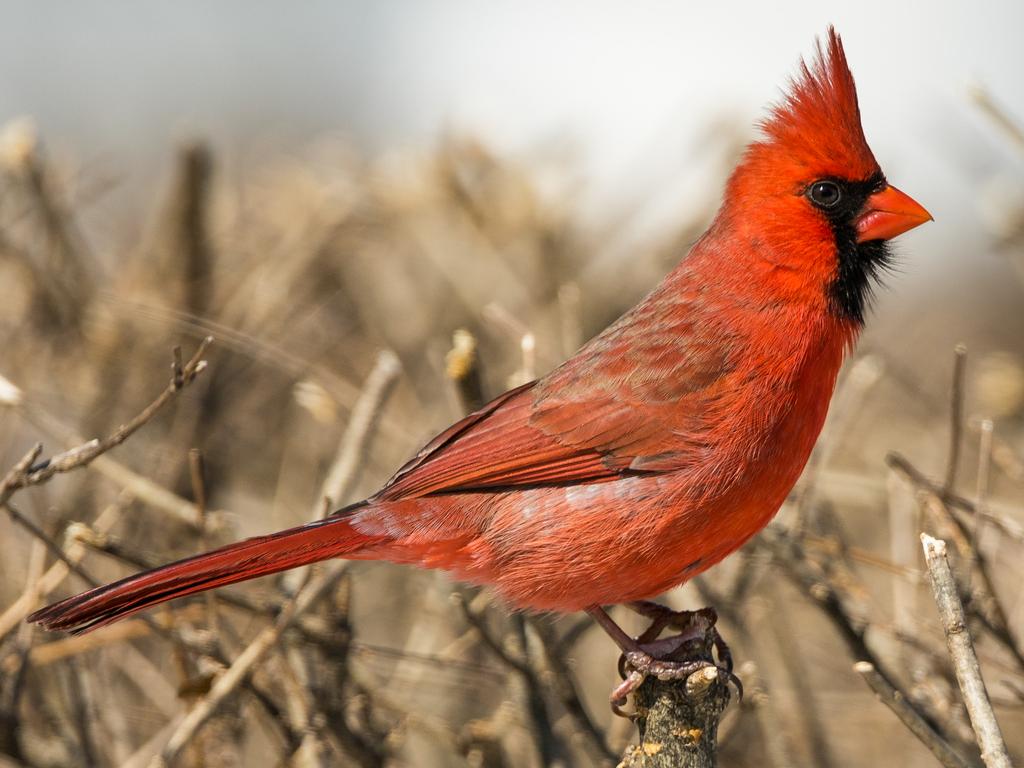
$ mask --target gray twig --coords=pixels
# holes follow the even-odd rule
[[[957,679],[973,726],[984,763],[989,768],[1011,768],[1011,762],[982,677],[979,663],[973,645],[958,590],[947,560],[945,542],[921,533],[921,539],[935,597]]]
[[[950,745],[920,714],[907,700],[901,691],[897,689],[867,661],[859,661],[854,664],[853,669],[862,676],[878,697],[929,750],[945,768],[969,768],[970,764],[959,755]]]

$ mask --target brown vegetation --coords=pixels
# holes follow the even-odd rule
[[[602,232],[578,223],[570,191],[541,193],[531,169],[495,157],[474,141],[445,141],[432,153],[364,161],[342,146],[324,145],[308,160],[272,163],[231,184],[202,143],[181,148],[168,194],[140,236],[101,253],[81,222],[89,185],[48,162],[29,126],[13,125],[5,135],[0,173],[0,506],[0,766],[221,765],[613,765],[636,733],[632,723],[611,717],[606,696],[615,679],[615,648],[583,617],[511,616],[487,593],[458,586],[441,574],[370,563],[337,563],[188,600],[75,639],[48,635],[25,624],[22,617],[47,600],[214,544],[294,524],[371,492],[424,441],[475,403],[552,366],[635,301],[700,232],[715,201],[661,242],[618,259],[615,221]],[[931,352],[931,369],[891,359],[878,345],[849,363],[824,437],[791,501],[765,534],[725,563],[668,597],[676,606],[716,605],[748,693],[725,713],[719,740],[723,766],[931,765],[931,748],[973,766],[979,754],[947,652],[916,535],[923,529],[945,539],[991,697],[1012,752],[1023,752],[1024,632],[1019,591],[1024,533],[1020,358]],[[1000,247],[1019,261],[1024,237],[1009,230]],[[882,698],[907,705],[894,716],[855,672],[853,664]]]

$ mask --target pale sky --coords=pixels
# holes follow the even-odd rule
[[[830,22],[842,33],[858,85],[867,136],[889,179],[920,199],[943,224],[914,233],[915,244],[949,249],[976,241],[978,185],[998,172],[1024,179],[1021,162],[965,98],[969,83],[984,83],[1010,111],[1024,120],[1024,3],[884,2],[695,3],[510,0],[444,0],[280,3],[251,0],[152,2],[132,0],[50,3],[0,1],[0,39],[0,122],[26,113],[36,118],[47,141],[80,157],[112,163],[126,183],[147,182],[165,165],[171,146],[184,135],[208,136],[222,152],[261,151],[268,146],[288,151],[325,132],[349,133],[370,147],[428,143],[444,129],[481,135],[501,150],[516,153],[555,138],[572,143],[586,184],[582,204],[597,215],[609,205],[649,200],[652,208],[686,206],[689,192],[720,188],[722,176],[693,155],[694,141],[712,120],[731,116],[741,124],[754,122]]]

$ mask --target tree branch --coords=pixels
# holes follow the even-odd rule
[[[981,752],[981,756],[987,768],[1012,768],[1005,744],[991,705],[971,638],[958,590],[947,560],[945,542],[921,533],[921,539],[935,597],[955,672]]]
[[[889,681],[875,669],[871,662],[859,661],[854,664],[854,670],[862,676],[878,697],[931,752],[945,768],[969,768],[970,764],[957,754],[949,744],[920,714],[907,700],[901,692],[891,685]]]
[[[717,667],[704,667],[684,681],[674,680],[662,681],[650,676],[635,693],[639,744],[630,746],[624,756],[619,768],[715,768],[717,764],[717,737],[719,722],[730,698],[727,680],[719,674]]]

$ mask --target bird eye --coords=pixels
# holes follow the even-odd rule
[[[831,181],[823,180],[812,183],[807,190],[807,196],[817,207],[828,209],[835,207],[839,202],[841,198],[841,191],[839,185]]]

